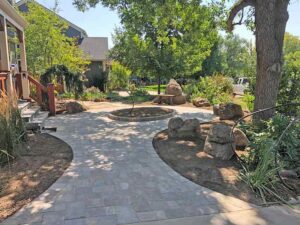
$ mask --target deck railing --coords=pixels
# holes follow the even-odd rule
[[[47,87],[46,87],[40,83],[40,82],[33,78],[33,76],[29,75],[28,74],[28,78],[30,86],[30,98],[31,98],[36,101],[39,105],[48,110],[52,116],[55,116],[56,112],[55,100],[54,85],[52,84],[48,84]]]
[[[1,93],[5,93],[7,92],[6,88],[6,84],[7,74],[6,72],[0,72],[0,95]]]

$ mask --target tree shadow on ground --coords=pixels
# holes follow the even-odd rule
[[[216,214],[222,212],[227,212],[252,209],[253,205],[229,196],[226,196],[195,184],[180,175],[173,170],[160,159],[152,146],[152,140],[155,134],[167,127],[168,120],[145,122],[124,122],[109,120],[107,114],[112,110],[105,108],[72,115],[62,115],[49,119],[47,126],[57,126],[57,133],[52,134],[67,142],[72,148],[74,153],[74,158],[72,163],[61,178],[24,210],[11,219],[25,223],[39,223],[62,224],[66,221],[76,222],[76,220],[86,223],[92,218],[100,218],[104,216],[111,216],[115,224],[129,224],[144,221],[142,215],[151,212],[151,220],[163,220]],[[197,118],[201,121],[208,121],[212,119],[212,114],[202,113],[194,109],[188,109],[184,112],[180,111],[178,115],[185,118]],[[230,224],[231,219],[224,219],[225,224]],[[210,224],[218,224],[211,220]],[[265,224],[260,222],[252,224]],[[233,222],[231,224],[243,224]]]

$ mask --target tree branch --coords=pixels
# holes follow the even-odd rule
[[[241,11],[243,12],[244,8],[248,7],[249,6],[255,7],[256,3],[256,0],[239,0],[232,8],[229,15],[227,22],[227,27],[228,31],[232,31],[235,25],[239,25],[242,24],[243,16],[243,14],[241,20],[237,23],[233,23],[234,20],[238,13]]]

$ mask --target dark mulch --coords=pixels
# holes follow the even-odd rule
[[[171,113],[172,111],[171,109],[159,107],[141,107],[137,108],[134,108],[131,112],[131,108],[118,110],[112,112],[113,115],[123,117],[152,117],[164,115]]]
[[[22,207],[30,202],[50,187],[63,173],[69,166],[71,161],[72,161],[73,155],[71,147],[64,142],[48,134],[37,134],[30,137],[27,145],[24,145],[22,151],[15,161],[10,164],[0,168],[0,222],[13,214]]]

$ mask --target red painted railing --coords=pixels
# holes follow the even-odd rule
[[[0,92],[6,93],[7,89],[6,91],[6,85],[7,73],[5,72],[0,72]]]
[[[31,98],[36,101],[39,105],[50,111],[51,116],[55,116],[56,112],[55,98],[54,89],[54,85],[52,84],[48,84],[46,88],[44,85],[43,85],[38,81],[32,77],[33,76],[28,75],[28,79],[30,84],[30,98]]]
[[[23,74],[19,73],[17,74],[16,75],[15,89],[17,90],[15,90],[18,97],[18,98],[22,98],[23,96],[22,97],[23,93],[22,80],[22,75]]]

